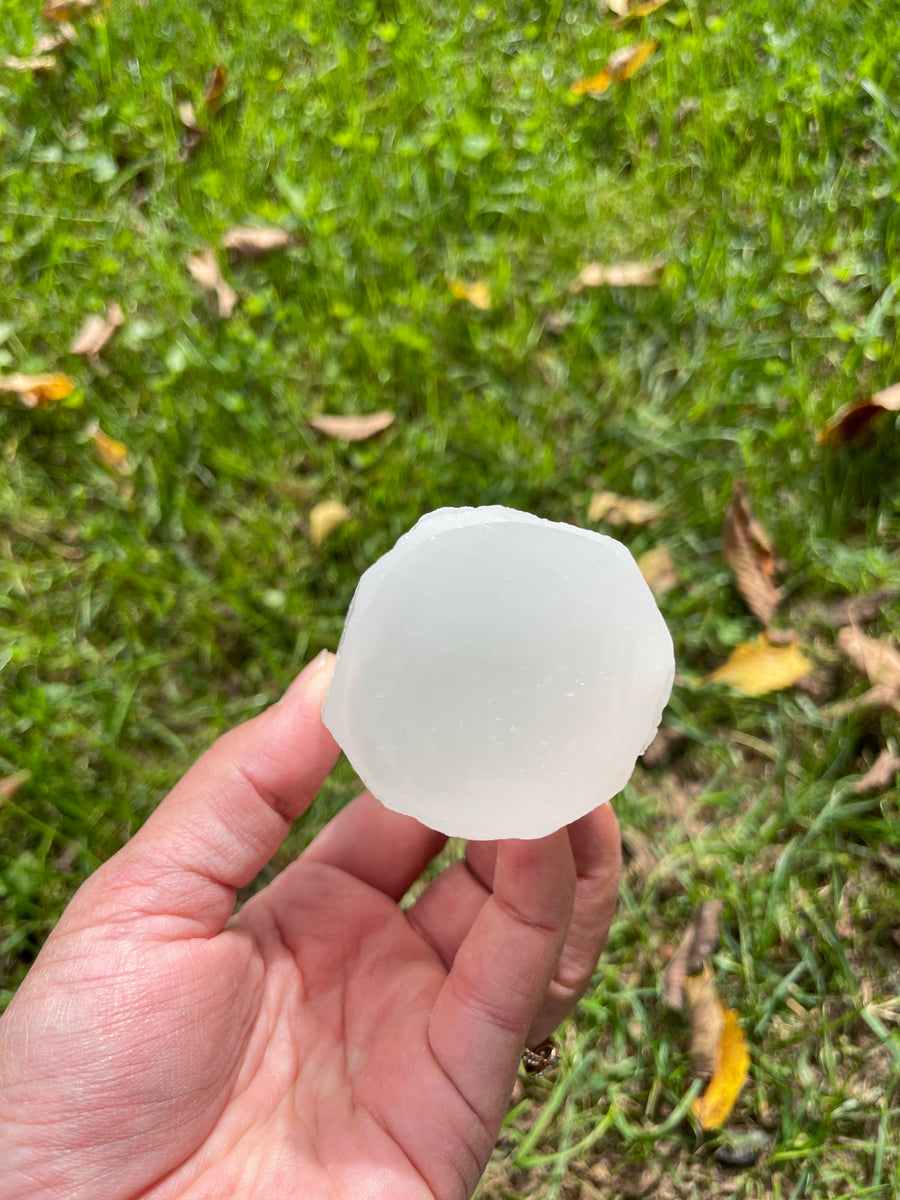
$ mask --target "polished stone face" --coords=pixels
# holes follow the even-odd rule
[[[501,507],[441,509],[426,516],[361,577],[340,644],[336,674],[324,710],[324,721],[367,786],[384,804],[442,832],[467,838],[540,837],[568,823],[619,792],[628,779],[637,757],[653,739],[675,675],[672,639],[629,550],[612,538]]]

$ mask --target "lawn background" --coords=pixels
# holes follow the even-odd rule
[[[851,787],[897,729],[880,711],[834,716],[827,705],[866,686],[836,652],[828,605],[843,596],[889,590],[867,632],[898,632],[898,438],[890,416],[848,447],[820,447],[816,433],[840,405],[896,381],[900,172],[900,6],[894,3],[671,3],[623,28],[591,3],[427,5],[224,0],[203,4],[115,2],[74,18],[78,36],[49,75],[0,69],[0,372],[68,371],[80,386],[67,400],[37,411],[0,397],[0,778],[28,770],[31,778],[0,806],[3,999],[8,999],[77,883],[137,828],[170,784],[218,733],[263,708],[321,646],[335,648],[357,576],[425,511],[446,504],[502,503],[584,525],[591,493],[604,488],[663,504],[658,523],[618,531],[636,554],[663,545],[676,561],[680,584],[661,598],[681,669],[667,720],[684,738],[666,761],[638,771],[616,807],[632,841],[619,915],[593,990],[563,1034],[564,1066],[557,1083],[526,1086],[483,1185],[484,1196],[897,1196],[900,811],[896,789],[858,797]],[[689,1088],[686,1029],[659,1001],[662,964],[699,898],[726,902],[716,974],[751,1043],[752,1075],[730,1124],[767,1131],[771,1147],[754,1170],[727,1173],[688,1119],[666,1121]],[[751,700],[703,681],[734,647],[759,632],[721,556],[722,517],[739,477],[782,558],[780,628],[796,630],[815,663],[815,686]],[[239,224],[279,225],[299,244],[263,260],[220,263],[240,300],[228,321],[213,318],[185,259]],[[570,83],[600,71],[612,51],[646,36],[660,41],[647,66],[600,97],[571,95]],[[570,289],[588,261],[665,260],[660,287]],[[315,433],[310,415],[394,410],[394,426],[353,446]],[[0,54],[27,55],[47,27],[31,0],[3,0]],[[83,319],[120,303],[126,319],[95,366],[67,351]],[[345,763],[272,869],[353,792]],[[352,518],[314,547],[308,513],[319,500],[343,501]],[[105,469],[88,431],[93,422],[128,448],[129,477]],[[208,134],[187,158],[178,107],[189,99]],[[493,302],[486,312],[451,294],[453,280],[488,282]],[[228,73],[217,113],[203,103],[205,79],[217,63]]]

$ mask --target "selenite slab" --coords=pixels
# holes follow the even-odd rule
[[[360,578],[339,646],[335,675],[324,709],[325,723],[368,788],[387,806],[444,833],[471,839],[539,838],[580,817],[621,790],[656,731],[674,680],[673,643],[661,614],[629,551],[616,539],[499,506],[439,510],[425,516]]]

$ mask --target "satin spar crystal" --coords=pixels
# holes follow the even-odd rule
[[[541,837],[574,820],[619,792],[656,731],[674,679],[673,644],[662,616],[628,549],[611,537],[498,506],[439,510],[425,516],[360,578],[341,639],[335,676],[324,708],[324,721],[368,788],[387,806],[446,834],[477,839]]]

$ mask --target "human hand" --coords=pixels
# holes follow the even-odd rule
[[[345,808],[289,867],[233,915],[236,889],[249,883],[274,854],[294,819],[308,807],[339,753],[319,714],[335,660],[325,653],[310,664],[276,705],[220,739],[192,768],[131,841],[80,887],[0,1023],[0,1200],[223,1200],[227,1197],[320,1200],[448,1200],[470,1196],[489,1156],[504,1115],[523,1046],[542,1040],[567,1014],[590,980],[614,910],[620,867],[618,829],[608,804],[547,839],[468,844],[465,860],[452,864],[405,913],[397,903],[446,840],[411,819],[390,812],[365,793]]]

